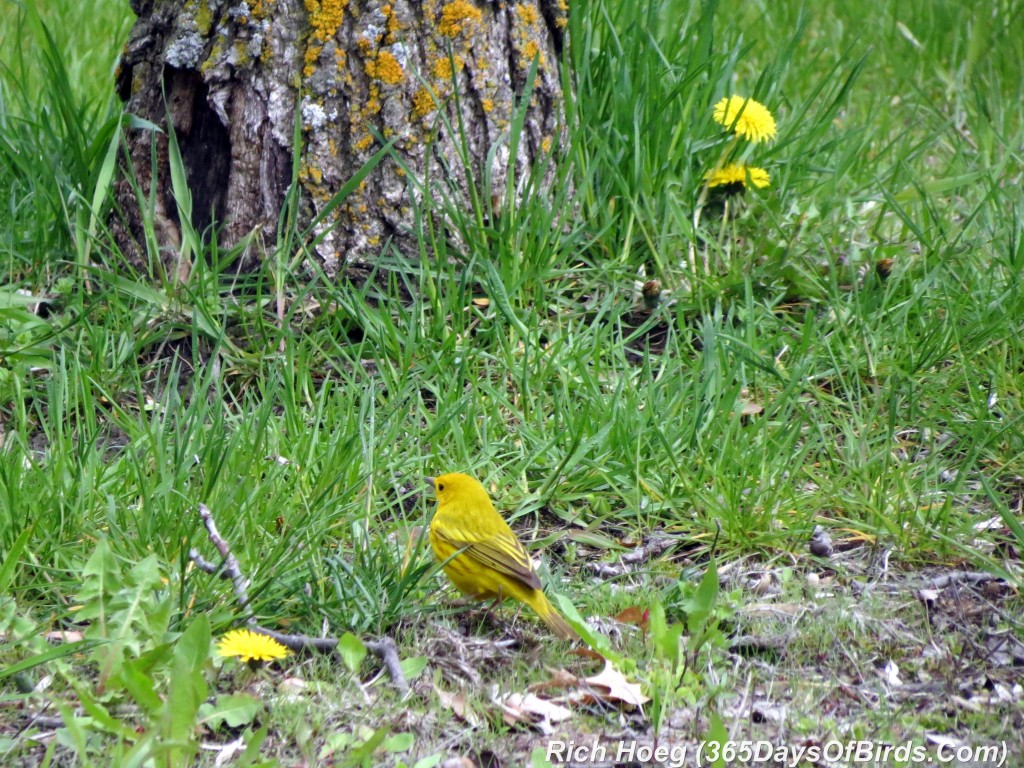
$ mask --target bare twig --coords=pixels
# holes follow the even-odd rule
[[[401,668],[396,645],[390,637],[385,637],[377,641],[364,641],[365,647],[379,658],[388,672],[396,688],[404,695],[409,692],[409,688]]]
[[[780,654],[784,654],[795,637],[795,632],[786,632],[778,635],[768,636],[751,636],[745,635],[732,638],[729,645],[729,651],[736,653],[757,653],[772,652]]]
[[[977,584],[1001,579],[999,577],[988,573],[978,572],[953,571],[934,578],[929,581],[926,586],[932,589],[943,589],[954,584],[962,583],[971,584]]]
[[[252,631],[262,634],[275,640],[294,652],[313,651],[324,653],[331,653],[335,651],[339,641],[335,638],[318,638],[306,635],[281,633],[258,625],[251,625]],[[409,687],[402,671],[396,645],[391,638],[385,637],[380,640],[364,640],[363,643],[367,650],[379,658],[390,676],[395,687],[403,696],[409,692]]]
[[[63,718],[59,715],[55,716],[43,715],[42,714],[31,717],[24,727],[24,729],[33,728],[45,729],[48,730],[61,728],[65,726]]]
[[[658,557],[674,545],[679,541],[666,537],[652,537],[642,545],[629,552],[623,553],[619,559],[621,563],[631,565],[637,565]]]
[[[283,633],[257,625],[251,627],[252,631],[262,634],[276,641],[290,650],[297,653],[310,650],[325,653],[333,652],[337,647],[339,641],[335,638],[318,638],[302,634],[293,634]]]
[[[228,577],[232,580],[234,592],[248,624],[255,624],[255,617],[252,610],[247,592],[247,581],[242,575],[239,563],[232,553],[228,544],[220,535],[210,509],[204,504],[199,504],[198,512],[208,532],[208,536],[224,560],[224,570]]]
[[[335,638],[324,637],[320,638],[302,634],[285,634],[259,625],[250,605],[247,590],[248,581],[242,573],[241,569],[228,544],[219,533],[211,511],[206,505],[200,504],[198,509],[211,541],[223,558],[223,566],[218,566],[204,559],[196,549],[190,549],[190,557],[199,569],[210,574],[220,574],[221,578],[230,578],[236,598],[246,617],[246,623],[252,631],[270,637],[294,652],[313,651],[323,653],[335,653],[339,641]],[[385,637],[379,640],[363,640],[365,648],[380,659],[396,688],[404,696],[410,691],[402,672],[396,645],[391,638]]]
[[[222,578],[229,578],[231,577],[216,564],[206,560],[202,556],[196,548],[191,548],[189,554],[190,558],[200,570],[213,575],[218,575]]]

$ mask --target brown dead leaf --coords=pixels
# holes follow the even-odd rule
[[[551,675],[550,679],[530,685],[527,690],[533,693],[539,693],[548,691],[553,689],[558,690],[575,687],[579,684],[579,678],[566,670],[562,669],[549,669],[548,670]]]
[[[632,624],[646,629],[649,619],[649,609],[639,606],[632,606],[622,611],[614,617],[616,621],[626,624]]]
[[[509,726],[526,725],[546,735],[553,733],[557,724],[572,717],[571,710],[553,701],[541,698],[531,693],[520,694],[512,693],[495,701],[502,709],[504,722]]]
[[[740,400],[741,405],[740,416],[744,419],[759,415],[764,412],[764,407],[758,403],[745,399]]]
[[[455,716],[462,721],[474,727],[479,724],[480,720],[478,716],[468,708],[463,691],[459,691],[454,693],[448,692],[434,685],[434,689],[442,705],[446,708],[452,711]]]
[[[624,706],[628,709],[640,707],[651,699],[643,695],[640,684],[631,682],[607,660],[604,669],[598,674],[584,679],[589,689],[584,693],[583,700],[588,701],[600,701]]]
[[[569,653],[572,655],[601,662],[605,661],[605,657],[596,651],[585,647],[579,647],[572,649]]]

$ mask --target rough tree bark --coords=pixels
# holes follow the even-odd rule
[[[300,181],[310,220],[380,147],[378,135],[394,141],[394,149],[415,175],[445,176],[465,195],[466,183],[456,150],[459,137],[444,129],[439,109],[456,125],[454,92],[456,88],[474,171],[478,178],[493,146],[499,142],[491,170],[495,189],[502,189],[509,164],[507,133],[516,97],[523,93],[531,63],[537,58],[539,67],[515,164],[517,173],[525,170],[562,128],[559,67],[568,0],[528,0],[501,2],[469,0],[131,0],[138,18],[122,56],[117,86],[128,112],[161,126],[172,124],[181,150],[193,198],[193,223],[200,231],[216,221],[221,244],[231,245],[253,231],[257,236],[246,257],[252,263],[274,239],[280,210],[291,179],[296,108],[301,122]],[[412,191],[399,163],[387,157],[330,218],[330,232],[317,247],[317,257],[330,275],[353,261],[372,261],[387,240],[412,252]],[[175,252],[181,234],[168,171],[167,135],[136,128],[128,132],[129,158],[142,190],[156,189],[155,229],[162,248]],[[124,178],[116,190],[123,218],[117,232],[122,250],[143,261],[141,218],[130,186]]]

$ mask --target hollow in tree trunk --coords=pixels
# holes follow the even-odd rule
[[[388,240],[405,252],[414,252],[413,214],[417,187],[409,183],[408,174],[446,180],[447,194],[470,196],[458,149],[464,140],[474,177],[481,178],[488,162],[494,189],[501,190],[510,165],[520,174],[562,131],[560,63],[568,0],[530,0],[502,3],[465,0],[132,0],[137,17],[118,72],[118,89],[128,112],[176,133],[192,197],[192,224],[199,232],[216,223],[222,249],[254,234],[244,258],[248,266],[272,249],[284,198],[291,182],[296,118],[300,123],[299,172],[305,221],[312,221],[342,186],[388,141],[393,149],[319,227],[315,257],[330,275],[349,264],[371,262]],[[132,127],[127,140],[132,170],[144,195],[155,190],[153,233],[170,267],[182,234],[171,186],[167,133]],[[136,262],[145,262],[144,229],[135,194],[126,175],[116,189],[122,215],[115,230],[122,248]],[[534,59],[538,67],[514,164],[510,163],[508,133],[517,97],[523,94]],[[171,271],[184,280],[188,265],[175,265]]]

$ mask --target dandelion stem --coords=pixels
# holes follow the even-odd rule
[[[710,188],[710,181],[705,181],[695,206],[693,216],[694,240],[691,240],[689,251],[690,270],[696,277],[696,255],[695,250],[700,218],[708,199]],[[726,144],[712,168],[712,173],[722,168],[731,155],[741,138],[738,134],[734,134],[730,142]],[[710,274],[710,266],[706,243],[701,253],[705,278]]]

